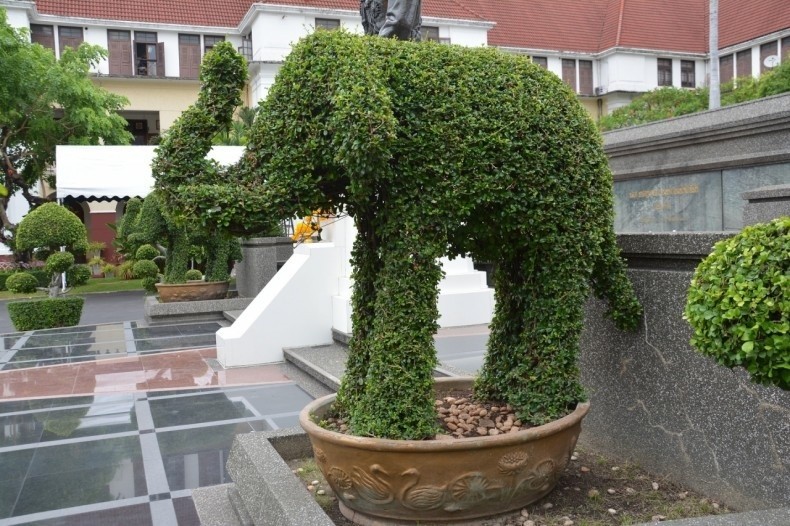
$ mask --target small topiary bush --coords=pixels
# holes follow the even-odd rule
[[[39,287],[48,287],[51,279],[51,274],[43,270],[28,270],[24,272],[33,276],[37,281]]]
[[[45,264],[45,271],[51,274],[54,273],[62,273],[69,269],[73,265],[75,260],[74,255],[69,252],[55,252],[48,257]]]
[[[151,260],[141,260],[134,263],[133,269],[134,275],[138,278],[146,278],[157,277],[159,270],[156,264]]]
[[[202,280],[203,276],[199,269],[191,269],[186,272],[185,276],[187,280]]]
[[[158,275],[157,277],[149,277],[143,278],[141,284],[146,291],[154,293],[157,292],[156,285],[159,281]]]
[[[689,289],[685,315],[694,330],[691,342],[699,351],[728,367],[744,367],[756,383],[775,385],[790,391],[790,217],[783,217],[767,223],[747,227],[740,234],[716,244],[712,253],[698,266]]]
[[[137,250],[135,255],[135,259],[140,260],[152,260],[157,257],[161,255],[159,250],[151,244],[144,244]]]
[[[66,271],[67,284],[70,286],[78,286],[87,284],[92,274],[89,266],[84,264],[79,264],[73,266]]]
[[[36,278],[32,274],[24,272],[18,272],[9,276],[6,281],[6,286],[9,291],[15,293],[30,293],[35,292],[39,284]]]
[[[82,297],[68,297],[66,298],[50,298],[32,301],[11,302],[7,305],[10,318],[16,330],[25,331],[48,328],[73,326],[79,323],[84,302]]]

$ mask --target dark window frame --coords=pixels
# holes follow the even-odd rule
[[[696,65],[695,61],[689,60],[681,60],[680,67],[681,65],[681,88],[696,88]]]
[[[131,30],[107,29],[108,47],[108,52],[109,74],[115,76],[132,76],[134,67],[132,41],[132,34]]]
[[[336,30],[340,28],[341,24],[340,19],[325,18],[321,18],[315,17],[315,29],[330,30]]]
[[[438,26],[422,26],[420,29],[421,39],[425,41],[430,41],[441,42],[440,32]]]
[[[204,54],[210,51],[216,45],[221,42],[226,41],[225,36],[221,35],[203,35],[203,52]]]
[[[59,51],[61,55],[66,47],[71,47],[75,49],[84,42],[84,35],[82,27],[68,26],[58,26],[59,46]]]
[[[593,62],[592,60],[587,60],[579,59],[577,64],[579,81],[579,94],[586,96],[594,96],[594,85]]]
[[[30,35],[32,43],[37,43],[46,48],[50,49],[54,52],[55,51],[54,26],[50,25],[36,24],[30,24]]]
[[[577,81],[576,70],[577,68],[576,59],[561,59],[562,69],[562,79],[576,94],[577,90]]]
[[[548,57],[544,56],[532,56],[531,58],[532,62],[545,69],[548,69]]]
[[[135,31],[133,44],[134,58],[134,75],[145,77],[160,77],[164,76],[164,44],[159,42],[157,33],[148,31]]]
[[[180,34],[178,35],[179,55],[179,73],[181,78],[199,78],[199,69],[201,58],[201,36],[198,34]]]
[[[673,86],[673,76],[672,72],[673,64],[673,60],[669,58],[657,58],[657,85],[662,87],[667,86]]]

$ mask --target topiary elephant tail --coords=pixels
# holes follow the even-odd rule
[[[638,327],[643,312],[632,285],[625,271],[625,262],[620,255],[620,250],[616,243],[616,237],[613,229],[606,229],[599,257],[595,262],[591,279],[591,284],[596,297],[607,300],[609,305],[606,315],[611,317],[618,328],[622,330],[634,330]]]

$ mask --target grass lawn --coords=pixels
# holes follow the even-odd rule
[[[111,277],[106,278],[90,278],[86,285],[75,287],[70,290],[69,294],[101,293],[110,292],[127,291],[131,290],[142,291],[141,279],[124,280],[119,278]],[[11,300],[46,297],[47,293],[43,291],[39,291],[31,294],[15,294],[5,290],[0,292],[0,300]]]

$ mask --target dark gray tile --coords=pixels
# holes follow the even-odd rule
[[[172,500],[179,526],[200,526],[200,521],[197,514],[193,500],[191,497],[183,497],[174,499]]]
[[[0,519],[10,517],[12,513],[19,494],[22,488],[29,467],[34,455],[34,450],[23,450],[21,451],[0,452],[0,487]]]
[[[51,407],[53,403],[53,399],[44,399],[40,400],[36,400],[10,401],[0,402],[0,414],[12,413],[32,410],[37,409],[45,409]]]
[[[232,400],[223,392],[212,393],[194,396],[153,399],[149,401],[151,412],[156,428],[160,428],[235,419],[254,416],[240,400]]]
[[[472,352],[481,352],[485,351],[488,338],[487,334],[479,335],[447,336],[435,338],[435,347],[440,360],[444,354],[452,354]]]
[[[271,385],[249,388],[230,389],[225,391],[228,396],[233,398],[242,397],[261,415],[267,415],[299,411],[306,405],[314,399],[294,383],[285,384]]]
[[[130,463],[120,458],[113,462],[99,465],[90,465],[85,469],[60,471],[26,478],[13,512],[13,516],[24,515],[46,511],[86,505],[147,495],[147,491],[141,473],[143,469],[142,459]]]
[[[298,427],[299,425],[299,417],[297,413],[293,415],[284,416],[276,417],[272,418],[273,422],[281,429],[285,428]]]
[[[114,471],[116,466],[142,463],[139,437],[136,435],[127,437],[112,438],[37,448],[29,472],[30,477],[55,475],[94,469]]]
[[[38,526],[148,526],[153,525],[150,506],[146,503],[101,510],[56,518],[32,523]],[[183,525],[179,519],[179,526]],[[192,523],[196,526],[200,523]]]
[[[216,322],[208,322],[204,323],[200,323],[179,325],[178,328],[182,335],[209,334],[207,333],[214,334],[223,326]]]
[[[171,491],[207,486],[230,482],[225,466],[230,448],[236,435],[251,432],[252,428],[245,423],[196,428],[182,431],[173,431],[156,433],[169,485]]]
[[[43,424],[42,442],[116,433],[138,430],[136,415],[133,409],[133,401],[110,404],[98,404],[73,409],[53,410],[47,416]]]
[[[197,395],[202,393],[215,392],[220,392],[222,388],[212,387],[210,388],[186,389],[180,390],[158,391],[152,392],[148,392],[147,395],[148,399],[170,397],[182,395],[187,394],[193,395]]]
[[[0,417],[0,448],[26,444],[35,443],[39,441],[44,431],[44,420],[47,418],[48,411],[37,413],[26,413]]]

